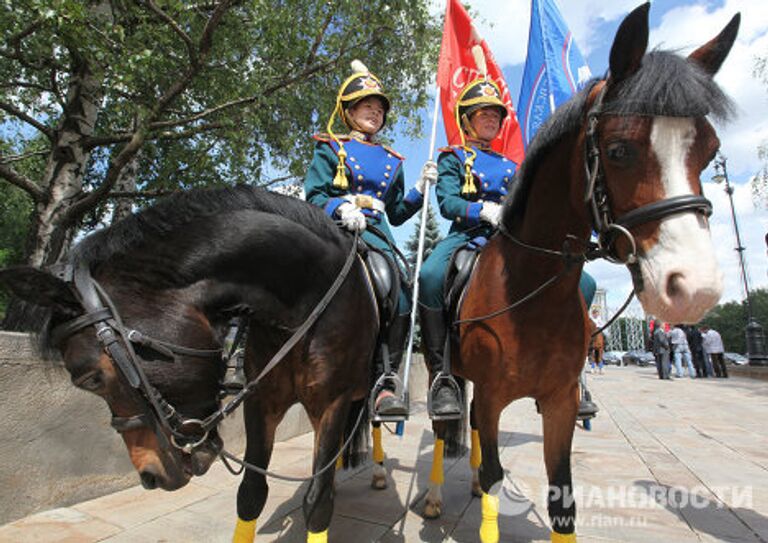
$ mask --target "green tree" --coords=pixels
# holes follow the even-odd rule
[[[759,158],[763,163],[763,167],[756,173],[751,182],[751,188],[754,205],[763,209],[768,209],[768,141],[761,141],[757,149]],[[753,75],[768,91],[768,51],[764,55],[756,56],[753,68]]]
[[[122,197],[133,197],[137,191],[151,195],[203,185],[245,182],[263,184],[270,171],[298,177],[309,159],[311,133],[321,129],[334,104],[336,89],[349,72],[349,60],[359,57],[382,78],[394,101],[406,132],[420,131],[417,108],[425,103],[427,86],[435,65],[439,26],[429,15],[426,0],[353,2],[223,0],[210,2],[97,0],[10,0],[0,4],[0,142],[0,178],[25,192],[33,206],[27,262],[42,266],[61,259],[75,230],[90,218],[107,212],[106,200],[118,188]],[[25,163],[43,158],[46,168],[32,176]],[[403,51],[408,51],[408,62],[402,62]]]
[[[701,322],[718,331],[722,338],[726,350],[741,353],[747,353],[746,345],[745,328],[747,324],[747,312],[746,302],[729,302],[724,304],[720,304],[711,310]],[[758,289],[750,293],[753,317],[764,326],[768,323],[768,289]]]
[[[423,260],[427,259],[436,245],[443,239],[432,207],[430,206],[427,211],[427,219],[425,233]],[[405,245],[407,260],[412,270],[415,270],[421,224],[421,214],[419,213],[418,218],[411,236]]]

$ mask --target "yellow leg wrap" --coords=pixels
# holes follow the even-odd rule
[[[480,537],[481,543],[498,543],[499,539],[498,519],[499,499],[497,496],[492,496],[483,492],[481,500],[481,510],[482,520],[480,530]]]
[[[324,530],[326,531],[316,533],[308,531],[307,536],[307,543],[328,543],[328,530]]]
[[[344,468],[344,463],[343,454],[342,454],[337,457],[336,462],[335,468],[338,472]]]
[[[480,467],[482,458],[482,453],[480,445],[479,432],[476,430],[471,430],[471,442],[470,465],[471,468],[476,469]]]
[[[430,481],[437,485],[442,485],[444,482],[443,458],[444,454],[444,441],[439,438],[435,440],[434,446],[432,466],[430,476]]]
[[[555,532],[551,532],[551,543],[576,543],[577,541],[575,533],[567,534],[562,534]]]
[[[381,427],[372,427],[373,447],[373,461],[376,463],[382,463],[384,460],[384,450],[382,444],[382,440]]]
[[[254,542],[256,527],[256,519],[250,521],[246,521],[238,518],[233,536],[232,543],[252,543]]]

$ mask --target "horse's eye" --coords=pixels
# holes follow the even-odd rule
[[[85,375],[75,380],[73,384],[78,387],[91,392],[96,392],[100,390],[104,387],[104,381],[101,372],[96,371]]]
[[[616,162],[624,162],[629,158],[630,154],[630,150],[627,144],[623,142],[612,142],[607,145],[607,156],[609,160]]]

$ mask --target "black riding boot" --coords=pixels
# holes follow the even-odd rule
[[[410,314],[396,316],[386,332],[386,342],[389,353],[389,375],[397,375],[403,357],[410,321]],[[408,414],[408,409],[402,398],[396,395],[395,382],[386,378],[379,390],[375,391],[377,398],[374,408],[377,415],[388,416],[404,416]],[[387,371],[383,361],[381,347],[379,347],[374,361],[376,380]]]
[[[447,323],[442,309],[433,309],[420,306],[421,338],[426,360],[430,373],[434,377],[440,372],[449,375],[445,367],[444,351],[447,334]],[[430,389],[432,393],[431,403],[433,415],[440,416],[461,415],[462,408],[455,388],[446,379],[440,379]]]

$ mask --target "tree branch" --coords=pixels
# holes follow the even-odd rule
[[[226,109],[240,105],[254,102],[259,98],[256,96],[252,96],[243,98],[224,103],[200,112],[186,118],[155,122],[149,125],[150,129],[152,130],[177,126],[190,123],[204,118],[208,116]]]
[[[187,138],[200,133],[212,131],[224,128],[230,125],[225,123],[217,122],[197,126],[181,131],[166,131],[149,134],[144,137],[145,141],[162,140],[174,140]],[[111,145],[128,142],[133,138],[134,132],[126,132],[109,135],[90,137],[83,142],[83,147],[89,150],[91,150],[97,147]]]
[[[46,201],[46,196],[43,190],[29,178],[4,164],[0,164],[0,178],[6,179],[7,181],[28,193],[35,203]]]
[[[19,43],[24,39],[33,33],[42,26],[44,22],[43,19],[38,19],[30,23],[27,27],[16,34],[12,36],[8,39],[8,43],[15,45]]]
[[[3,110],[12,115],[32,126],[47,136],[49,140],[53,140],[53,134],[50,128],[41,123],[29,115],[18,109],[12,105],[4,102],[0,102],[0,110]]]
[[[314,42],[311,47],[304,65],[306,67],[312,64],[316,57],[317,51],[322,43],[328,28],[334,16],[334,11],[331,6],[322,25],[315,38]]]
[[[0,157],[0,164],[8,164],[19,161],[36,156],[43,156],[48,155],[51,151],[37,151],[35,152],[26,153],[18,155],[12,155],[4,157]]]
[[[110,199],[125,198],[135,199],[148,198],[156,198],[165,196],[179,192],[183,192],[180,190],[164,190],[161,189],[153,191],[113,191],[106,197]]]
[[[186,46],[190,61],[190,65],[197,65],[197,53],[193,41],[187,33],[180,27],[178,23],[151,0],[148,0],[144,2],[147,7],[171,27],[174,32],[182,39]]]

